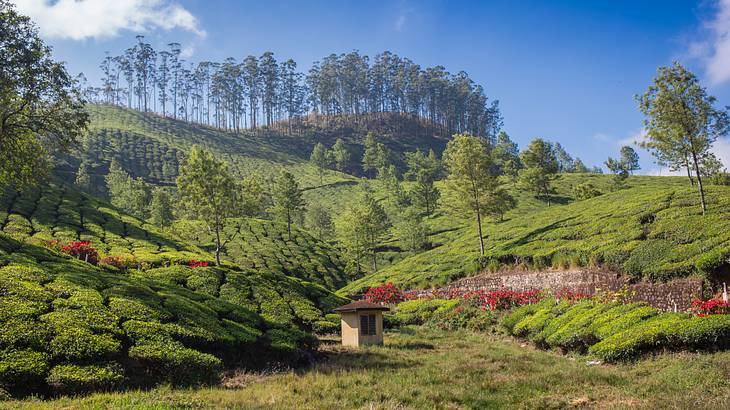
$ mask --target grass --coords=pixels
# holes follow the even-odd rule
[[[0,408],[132,408],[155,409],[178,408],[296,408],[309,409],[332,408],[371,408],[382,409],[405,408],[564,408],[568,407],[669,409],[674,408],[727,408],[730,404],[726,381],[730,371],[730,352],[707,354],[684,353],[659,355],[636,363],[589,366],[584,355],[565,356],[534,349],[505,336],[463,331],[450,333],[422,328],[407,328],[403,331],[387,333],[385,346],[353,350],[331,345],[324,347],[327,358],[309,369],[264,375],[246,374],[231,378],[226,384],[235,388],[216,387],[189,389],[158,388],[154,390],[96,394],[82,398],[65,397],[50,401],[31,400],[0,403]]]

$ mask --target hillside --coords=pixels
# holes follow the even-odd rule
[[[536,268],[602,264],[639,278],[661,280],[695,274],[714,275],[725,272],[730,245],[730,187],[712,186],[708,188],[709,213],[705,218],[701,216],[696,196],[696,188],[690,187],[683,178],[637,176],[629,178],[629,188],[610,193],[610,175],[564,174],[556,183],[558,203],[550,206],[527,195],[515,192],[519,199],[519,206],[507,214],[504,221],[491,221],[485,224],[486,257],[479,262],[475,227],[472,221],[440,213],[430,219],[432,249],[404,258],[391,266],[353,282],[340,290],[340,294],[352,294],[381,283],[392,282],[408,288],[425,288],[447,283],[461,277],[473,274],[483,266],[492,269],[515,264]],[[573,198],[572,187],[589,180],[605,194],[579,202]]]
[[[338,251],[329,244],[318,240],[304,230],[293,227],[291,241],[288,237],[285,224],[272,221],[251,218],[231,220],[225,231],[232,239],[225,248],[222,255],[224,259],[242,267],[262,271],[280,273],[323,285],[330,289],[337,289],[348,283],[350,279],[345,275],[344,263],[339,259]],[[182,220],[175,222],[171,230],[176,232],[191,243],[199,244],[205,248],[214,249],[213,237],[205,228],[203,224],[195,221]]]
[[[304,187],[313,187],[345,181],[357,181],[351,176],[334,171],[327,171],[321,183],[316,168],[308,164],[309,155],[317,141],[329,147],[340,137],[345,141],[352,153],[352,162],[348,169],[355,174],[359,172],[359,160],[362,154],[361,141],[368,132],[374,132],[382,142],[396,153],[432,148],[439,152],[445,147],[449,133],[424,121],[401,114],[388,113],[357,118],[312,116],[303,120],[293,133],[289,133],[284,123],[272,128],[246,129],[237,134],[183,121],[115,106],[91,104],[86,107],[91,117],[90,132],[83,145],[76,153],[64,157],[56,172],[70,181],[81,161],[92,163],[92,173],[98,178],[95,182],[102,183],[101,177],[106,174],[110,160],[115,157],[131,175],[158,184],[169,184],[174,182],[180,163],[193,144],[199,144],[219,154],[230,163],[233,172],[240,177],[255,171],[269,177],[285,169],[297,175]]]

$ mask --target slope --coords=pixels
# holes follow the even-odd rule
[[[629,178],[629,188],[610,192],[610,176],[569,174],[561,176],[556,185],[558,203],[550,206],[518,191],[519,207],[507,214],[504,221],[491,221],[485,224],[486,257],[479,259],[475,227],[472,221],[441,213],[430,219],[432,249],[404,258],[393,265],[351,283],[339,291],[340,294],[353,294],[381,283],[392,282],[408,288],[424,288],[447,283],[485,268],[496,269],[502,266],[519,264],[536,268],[555,266],[602,264],[639,278],[662,280],[694,274],[717,275],[727,271],[730,249],[730,187],[710,186],[707,193],[709,208],[708,215],[703,217],[700,212],[695,188],[688,185],[684,178],[642,176]],[[572,187],[589,180],[605,194],[579,202],[572,197]]]

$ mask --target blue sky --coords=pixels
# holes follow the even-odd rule
[[[139,32],[159,47],[174,40],[180,42],[191,60],[221,60],[232,55],[238,59],[270,49],[279,59],[294,58],[303,70],[325,55],[356,49],[370,56],[387,49],[425,66],[443,64],[451,73],[463,70],[485,87],[489,97],[500,100],[506,130],[523,148],[534,136],[561,142],[569,152],[591,165],[599,165],[610,155],[616,155],[621,145],[641,137],[642,120],[632,96],[646,89],[659,65],[666,65],[676,58],[694,70],[722,105],[730,105],[730,0],[690,1],[315,1],[310,2],[191,0],[61,0],[15,0],[19,7],[38,22],[44,39],[54,47],[56,57],[66,61],[72,72],[82,71],[94,82],[98,77],[98,64],[106,50],[116,54],[131,44]],[[717,153],[730,167],[730,142],[723,140],[715,144]],[[645,173],[659,173],[648,153],[640,152]]]

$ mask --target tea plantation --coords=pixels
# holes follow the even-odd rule
[[[315,238],[305,230],[294,227],[290,240],[285,223],[251,218],[231,220],[225,231],[225,235],[233,238],[226,246],[223,253],[224,258],[242,267],[267,272],[276,272],[320,284],[330,289],[335,290],[347,284],[349,280],[345,273],[344,265],[339,257],[339,252],[327,243]],[[213,237],[200,222],[185,220],[175,222],[172,229],[190,242],[208,248],[214,249]]]
[[[353,294],[369,287],[388,282],[411,288],[426,287],[443,284],[474,273],[482,268],[493,269],[506,265],[519,265],[534,268],[604,265],[639,278],[663,280],[690,275],[713,275],[720,272],[730,250],[730,188],[722,186],[708,186],[707,193],[709,210],[707,216],[701,216],[695,189],[683,178],[629,177],[630,188],[610,191],[610,175],[564,174],[556,184],[556,197],[561,203],[549,206],[527,195],[517,193],[519,206],[505,216],[504,221],[491,221],[485,224],[486,256],[480,261],[474,221],[440,213],[430,219],[432,249],[406,257],[393,265],[351,283],[340,290],[340,294]],[[590,180],[604,194],[580,202],[572,197],[572,187]]]

